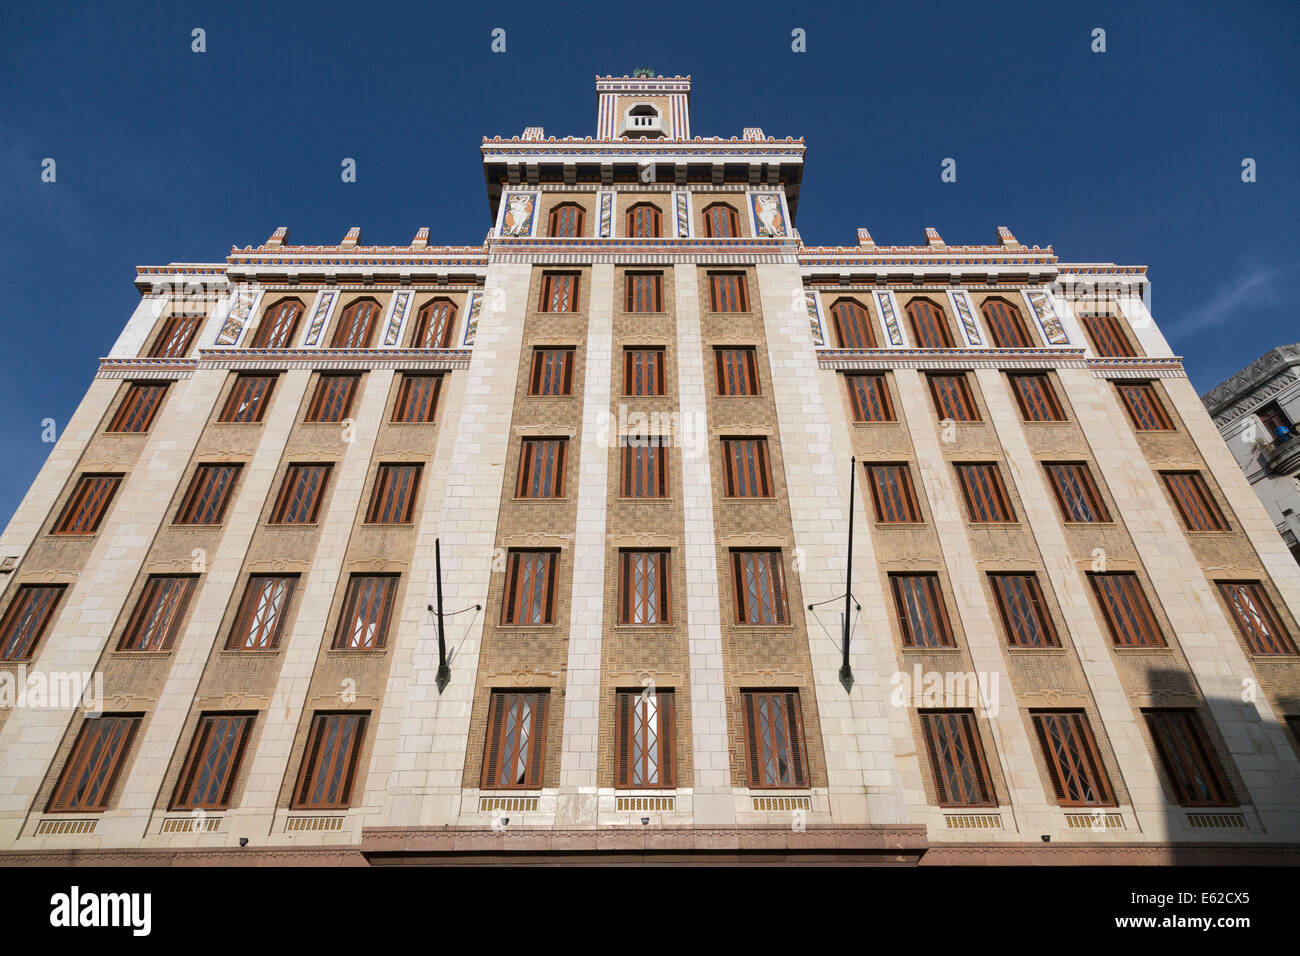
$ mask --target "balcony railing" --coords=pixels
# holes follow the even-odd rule
[[[665,135],[665,128],[662,118],[656,115],[632,115],[623,119],[618,129],[618,136],[647,137],[661,137]]]
[[[1275,439],[1267,451],[1268,467],[1276,474],[1289,475],[1300,471],[1300,436],[1293,436],[1284,441]]]

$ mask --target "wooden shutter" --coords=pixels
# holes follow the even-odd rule
[[[31,657],[36,645],[44,633],[57,608],[66,589],[66,585],[40,585],[26,584],[20,586],[8,609],[0,620],[0,661],[26,660]]]
[[[1092,342],[1096,353],[1103,357],[1131,357],[1135,354],[1115,316],[1100,314],[1080,314],[1082,323]]]
[[[1119,646],[1166,646],[1164,638],[1158,627],[1139,581],[1133,572],[1119,572],[1097,573],[1089,572],[1088,577],[1115,644]]]
[[[137,714],[105,714],[99,717],[84,719],[64,769],[47,805],[46,812],[98,812],[108,809],[117,782],[128,757],[142,717]]]
[[[995,346],[999,348],[1031,348],[1033,344],[1018,310],[1003,298],[988,299],[981,308]]]
[[[1117,384],[1118,391],[1137,430],[1172,430],[1173,426],[1151,383]]]
[[[160,406],[167,387],[165,384],[129,383],[124,397],[106,431],[111,432],[136,433],[148,430]]]
[[[265,310],[256,335],[250,347],[261,349],[284,349],[292,346],[299,321],[304,311],[303,303],[296,299],[282,299]]]
[[[911,323],[913,334],[913,341],[918,348],[942,349],[953,349],[954,345],[943,309],[928,299],[913,299],[907,306],[906,311]]]
[[[1227,604],[1235,625],[1247,643],[1252,654],[1263,655],[1297,655],[1297,648],[1260,581],[1217,581],[1217,585]]]

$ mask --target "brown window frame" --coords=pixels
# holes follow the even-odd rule
[[[369,711],[359,712],[315,711],[312,717],[305,740],[305,748],[292,795],[290,809],[336,810],[349,808],[370,715]],[[324,755],[321,749],[332,722],[338,729],[338,738],[331,733],[332,749],[327,756],[328,763],[322,768],[321,759]],[[328,791],[318,793],[320,786],[326,784],[334,774],[336,765],[340,771],[338,775],[339,788],[331,799]],[[339,747],[340,741],[346,748],[345,752]]]
[[[32,659],[36,648],[54,619],[67,587],[63,584],[24,583],[16,586],[13,598],[0,621],[0,661],[23,661]]]
[[[888,576],[903,647],[915,648],[957,647],[939,577],[936,572],[891,572]]]
[[[443,382],[444,373],[403,373],[394,405],[391,422],[403,424],[428,424],[436,421]]]
[[[313,524],[317,522],[322,501],[332,474],[332,463],[290,463],[286,469],[280,492],[268,523],[273,524]],[[310,490],[311,494],[305,503],[308,515],[304,518],[295,517],[289,521],[290,514],[297,515],[300,509],[295,506],[294,500],[298,495],[296,485],[304,480],[304,476],[313,472],[318,473],[316,483]]]
[[[419,309],[411,340],[410,348],[427,350],[450,348],[458,314],[458,310],[454,301],[449,298],[440,296],[425,303]]]
[[[330,348],[364,350],[372,348],[380,323],[382,308],[377,300],[371,297],[364,297],[352,301],[344,308],[331,338]]]
[[[655,499],[669,497],[668,447],[663,436],[625,436],[620,443],[621,474],[620,479],[620,497],[630,499]]]
[[[549,702],[549,690],[492,689],[488,703],[488,722],[481,773],[481,790],[541,790],[544,780]],[[522,759],[524,772],[521,779],[502,780],[503,772],[509,764],[516,764]],[[517,730],[523,723],[522,717],[528,721],[527,732],[521,735]],[[507,708],[512,712],[513,720],[506,719]],[[529,705],[525,716],[525,702]]]
[[[760,383],[757,370],[756,351],[753,346],[715,346],[714,350],[717,381],[717,395],[722,396],[756,396],[760,394]]]
[[[844,375],[854,422],[859,423],[890,423],[897,422],[885,374],[881,373],[856,373]],[[877,410],[881,413],[882,418],[875,415]]]
[[[514,497],[521,499],[542,500],[561,499],[566,497],[566,472],[568,437],[527,437],[521,440],[520,462]]]
[[[147,433],[164,401],[168,386],[167,383],[150,382],[129,382],[121,402],[105,431],[111,433]]]
[[[278,377],[274,374],[237,374],[218,419],[222,423],[252,424],[260,423],[263,419]]]
[[[151,358],[178,358],[185,357],[191,349],[200,327],[206,317],[199,315],[182,315],[171,315],[165,322],[148,355]]]
[[[573,369],[575,348],[571,346],[563,347],[534,347],[529,377],[529,396],[542,397],[563,397],[572,395]],[[559,390],[544,390],[549,383],[555,383],[557,377]],[[562,367],[557,370],[550,367],[557,364]]]
[[[724,469],[724,498],[772,498],[774,493],[767,436],[728,436],[720,439]]]
[[[869,462],[864,464],[867,483],[870,490],[876,522],[887,524],[918,524],[923,522],[910,471],[910,465],[906,462]]]
[[[921,349],[955,349],[955,344],[946,311],[939,304],[928,298],[913,298],[905,308],[912,334],[914,347]]]
[[[736,625],[763,627],[779,627],[790,625],[789,597],[786,581],[783,550],[776,548],[735,548],[730,551],[733,580],[733,599],[735,606],[735,621]],[[749,582],[751,567],[754,572],[756,590],[751,592]],[[766,584],[761,580],[766,571]]]
[[[708,272],[710,296],[710,311],[714,313],[750,313],[750,306],[745,272]],[[731,308],[732,304],[738,307]]]
[[[1224,766],[1210,741],[1199,713],[1191,708],[1143,708],[1142,713],[1158,757],[1166,784],[1170,787],[1178,805],[1189,808],[1238,806],[1228,781]],[[1203,790],[1198,794],[1196,779],[1202,780]]]
[[[1114,645],[1118,647],[1164,647],[1168,646],[1140,580],[1135,572],[1086,572],[1090,585]],[[1126,608],[1122,620],[1115,616],[1115,601],[1125,597]],[[1111,586],[1102,582],[1115,582]]]
[[[1295,655],[1299,653],[1295,642],[1280,617],[1272,600],[1261,581],[1217,580],[1216,584],[1229,611],[1229,617],[1253,655]]]
[[[1117,805],[1116,797],[1085,711],[1081,710],[1030,710],[1030,716],[1058,805],[1066,807],[1104,807]]]
[[[662,211],[655,204],[647,202],[640,202],[629,207],[625,215],[626,237],[631,238],[662,238]]]
[[[331,647],[336,650],[382,650],[385,646],[400,583],[400,574],[364,574],[354,573],[349,576],[339,617]],[[358,627],[365,635],[358,640]]]
[[[873,322],[868,308],[853,298],[840,298],[831,306],[830,313],[839,349],[874,349],[878,348]]]
[[[1176,429],[1152,382],[1126,382],[1116,384],[1117,390],[1130,419],[1136,431],[1171,431]]]
[[[714,202],[705,207],[702,211],[702,220],[706,238],[739,238],[739,220],[736,208],[726,202]]]
[[[618,555],[618,579],[617,583],[618,615],[617,622],[619,626],[641,627],[646,626],[664,626],[672,624],[671,554],[668,549],[620,549]],[[641,583],[633,577],[639,561],[653,571],[653,579],[643,573]]]
[[[184,621],[197,586],[198,575],[149,575],[138,597],[130,618],[118,642],[117,651],[125,653],[156,652],[170,651]]]
[[[384,525],[406,525],[412,523],[421,482],[423,465],[418,462],[383,462],[378,465],[365,520],[365,524]]]
[[[1017,521],[1017,515],[1001,475],[1000,465],[996,462],[955,462],[954,466],[969,521],[973,524],[1013,523]]]
[[[1048,373],[1034,372],[1032,373],[1009,373],[1008,378],[1023,421],[1035,423],[1042,422],[1061,422],[1067,420]]]
[[[749,789],[807,789],[811,786],[806,742],[801,709],[800,693],[797,689],[774,690],[742,689],[740,693],[745,736]]]
[[[349,417],[361,379],[360,373],[321,373],[318,377],[311,401],[303,421],[307,423],[320,423],[337,424],[344,421]]]
[[[581,278],[578,272],[544,272],[541,278],[541,290],[537,312],[544,313],[573,313],[579,311]],[[550,308],[551,304],[564,306],[560,308]]]
[[[1086,462],[1043,462],[1049,484],[1053,491],[1063,522],[1068,525],[1076,524],[1109,523],[1112,519],[1105,502]]]
[[[83,473],[79,475],[71,493],[51,531],[52,535],[92,535],[97,533],[117,492],[121,486],[124,476],[120,474]]]
[[[935,409],[940,420],[948,420],[956,422],[977,422],[982,420],[979,409],[968,381],[967,375],[963,372],[927,374],[927,379]]]
[[[554,238],[580,238],[584,236],[585,216],[585,210],[580,204],[567,202],[558,204],[551,209],[548,218],[548,236]],[[571,228],[566,228],[566,221],[573,223]]]
[[[256,333],[249,347],[256,349],[286,349],[291,347],[296,336],[300,321],[305,311],[304,303],[297,298],[285,297],[274,302],[264,310]]]
[[[624,273],[625,287],[625,296],[624,311],[628,313],[664,313],[663,300],[663,272],[630,271]]]
[[[551,626],[556,623],[555,609],[559,563],[559,549],[510,549],[507,554],[503,594],[502,626],[539,627]],[[526,557],[531,561],[535,559],[540,562],[533,570],[534,579],[529,590],[520,592],[520,582],[521,565]],[[540,616],[539,620],[518,620],[529,603],[538,603]],[[543,580],[539,584],[536,580],[538,569]]]
[[[1198,471],[1180,470],[1176,471],[1159,471],[1160,476],[1186,530],[1193,533],[1223,532],[1231,530],[1226,517],[1220,508],[1203,474]]]
[[[196,467],[188,490],[174,518],[174,525],[221,525],[243,468],[240,464],[200,463]]]
[[[246,582],[238,612],[225,645],[225,650],[244,651],[273,651],[278,649],[280,640],[287,626],[290,610],[299,579],[298,574],[288,575],[250,575]],[[278,598],[278,603],[273,605],[263,600],[268,592]]]
[[[673,690],[656,687],[652,690],[620,690],[616,692],[616,740],[615,785],[616,789],[675,789],[677,765],[675,750],[675,695]],[[646,718],[650,700],[654,700],[653,737],[649,734],[651,721]]]
[[[171,810],[225,810],[229,808],[256,715],[248,712],[217,712],[201,714],[169,806]]]
[[[1136,353],[1128,338],[1124,333],[1118,317],[1107,313],[1080,313],[1079,318],[1097,356],[1102,357],[1136,357]]]
[[[1006,299],[999,297],[990,297],[981,304],[981,311],[995,348],[1018,349],[1034,348],[1034,342],[1024,321],[1019,309]]]
[[[112,804],[115,789],[129,758],[144,715],[127,713],[106,713],[98,717],[88,717],[84,719],[56,784],[46,805],[45,813],[94,813],[107,811]],[[87,795],[84,788],[87,775],[98,780]],[[106,738],[107,742],[102,748],[99,743]]]
[[[666,367],[665,348],[661,346],[630,347],[624,347],[624,360],[623,395],[631,397],[658,397],[666,395]]]
[[[977,721],[972,710],[946,709],[932,710],[922,709],[918,714],[939,807],[990,807],[998,805]],[[940,760],[940,754],[950,754],[956,759],[950,763]],[[966,784],[969,777],[973,785]]]
[[[1022,648],[1061,647],[1061,642],[1050,612],[1037,573],[1030,571],[1018,572],[989,572],[988,577],[1008,646]]]

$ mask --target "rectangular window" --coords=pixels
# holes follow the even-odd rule
[[[529,394],[536,396],[566,396],[572,394],[573,348],[535,348],[533,356],[529,382]]]
[[[667,449],[661,436],[624,438],[621,454],[622,461],[621,496],[627,498],[664,498],[668,495]]]
[[[889,576],[904,645],[910,647],[955,647],[937,573],[916,574],[890,574]]]
[[[910,474],[910,467],[906,464],[866,464],[866,470],[877,521],[884,523],[920,523],[921,518]]]
[[[99,475],[88,474],[80,476],[53,529],[52,534],[92,534],[96,532],[122,480],[122,475]]]
[[[665,394],[664,372],[665,366],[665,354],[663,348],[626,348],[624,352],[624,385],[623,394],[631,396],[661,396]]]
[[[725,497],[752,498],[773,496],[768,451],[768,442],[765,437],[753,438],[723,438],[722,442],[725,476]]]
[[[555,583],[559,552],[554,550],[512,550],[508,552],[503,607],[502,623],[508,625],[550,625],[554,623]]]
[[[119,407],[106,430],[110,432],[135,433],[148,431],[157,411],[161,404],[167,388],[165,384],[130,383]]]
[[[745,277],[743,273],[709,273],[710,301],[710,309],[714,312],[749,312],[749,307]]]
[[[1116,800],[1084,711],[1031,711],[1031,716],[1059,805],[1070,807],[1115,806]]]
[[[671,601],[669,553],[665,550],[640,551],[622,550],[619,554],[619,625],[659,625],[671,623]]]
[[[736,605],[737,623],[748,625],[785,625],[789,621],[782,554],[778,549],[732,550],[734,594]]]
[[[990,778],[973,711],[918,711],[940,807],[975,807],[995,805]]]
[[[398,575],[371,575],[353,574],[349,580],[343,608],[333,643],[334,649],[378,649],[384,647],[399,579]]]
[[[333,465],[291,464],[286,471],[280,494],[272,513],[270,524],[313,524],[317,519],[324,493]]]
[[[545,273],[542,278],[540,299],[538,311],[543,312],[562,313],[577,312],[579,302],[579,275],[575,273]]]
[[[654,692],[619,691],[616,698],[617,716],[617,758],[615,787],[620,788],[654,788],[671,789],[676,786],[674,691],[656,688]]]
[[[806,788],[810,786],[806,761],[806,750],[798,691],[764,691],[742,690],[741,695],[744,714],[749,773],[748,783],[751,788]]]
[[[1187,530],[1192,531],[1228,531],[1228,525],[1202,475],[1196,472],[1160,472]]]
[[[275,382],[275,376],[265,375],[241,375],[237,376],[218,420],[224,423],[254,423],[261,422]]]
[[[1068,523],[1084,523],[1107,522],[1111,519],[1086,463],[1051,463],[1045,467],[1064,519]]]
[[[1143,715],[1156,747],[1160,762],[1178,804],[1184,807],[1219,807],[1236,805],[1221,765],[1210,744],[1198,714],[1191,709],[1143,709]]]
[[[330,422],[340,422],[347,418],[350,411],[359,376],[348,375],[321,374],[304,421],[313,423]]]
[[[105,714],[99,717],[84,720],[70,754],[46,808],[46,812],[101,812],[108,809],[118,779],[125,765],[142,718],[137,714]]]
[[[1135,354],[1122,330],[1119,319],[1113,315],[1095,314],[1081,314],[1080,318],[1098,356],[1109,357],[1133,357]]]
[[[932,375],[928,377],[933,400],[940,419],[965,422],[980,421],[980,416],[964,374],[953,375]]]
[[[625,311],[631,313],[658,313],[663,311],[662,294],[662,273],[647,273],[637,272],[625,274],[626,294]]]
[[[884,374],[849,374],[845,377],[855,422],[893,422],[895,419]]]
[[[567,438],[525,438],[521,444],[521,457],[515,497],[541,499],[560,498],[565,497],[567,444]]]
[[[421,464],[381,464],[378,468],[366,520],[370,524],[409,524],[412,520],[422,469]]]
[[[163,358],[175,358],[184,357],[188,352],[204,316],[182,315],[167,319],[148,357]]]
[[[1127,384],[1117,384],[1117,388],[1136,430],[1172,430],[1173,426],[1152,384],[1147,382]]]
[[[19,585],[14,598],[0,623],[0,660],[9,661],[29,659],[52,619],[65,590],[65,585],[29,585]]]
[[[483,762],[482,789],[538,789],[542,786],[544,765],[546,721],[549,694],[545,692],[510,692],[493,690],[489,699],[488,732]]]
[[[1165,647],[1166,643],[1159,629],[1136,574],[1129,572],[1090,573],[1088,577],[1114,642],[1118,646],[1142,646]]]
[[[176,516],[175,523],[186,525],[209,525],[221,523],[241,469],[240,465],[199,464],[196,469],[188,491]]]
[[[1000,469],[996,463],[955,464],[955,467],[970,521],[978,523],[1013,522],[1015,516],[1000,476]]]
[[[1032,573],[990,573],[989,578],[1009,645],[1015,647],[1059,647],[1060,643],[1054,628],[1036,575]]]
[[[118,651],[166,651],[170,649],[179,630],[195,588],[196,576],[151,575],[146,581],[133,613],[118,645]]]
[[[755,359],[755,350],[751,347],[716,347],[715,352],[715,361],[717,376],[718,394],[726,396],[737,395],[759,395],[759,383]]]
[[[1262,584],[1257,581],[1218,581],[1217,584],[1230,610],[1233,620],[1249,647],[1252,654],[1263,655],[1297,655],[1297,647],[1279,617]]]
[[[268,576],[256,575],[249,578],[235,623],[226,645],[227,650],[273,650],[277,648],[287,620],[289,607],[297,582],[297,576]]]
[[[403,374],[393,412],[392,421],[399,423],[427,423],[435,421],[443,378],[442,374]]]
[[[1052,386],[1048,375],[1041,373],[1013,374],[1009,376],[1013,391],[1024,421],[1031,422],[1062,421],[1066,420]]]
[[[208,810],[224,810],[230,807],[232,795],[254,720],[254,715],[245,713],[205,714],[200,717],[193,742],[179,778],[170,809],[175,810],[201,809]]]
[[[315,712],[306,739],[306,748],[291,803],[291,809],[331,810],[348,808],[369,716],[368,712],[346,713]]]

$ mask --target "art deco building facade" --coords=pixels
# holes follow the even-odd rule
[[[735,138],[692,138],[687,77],[599,77],[596,137],[547,138],[539,128],[481,144],[493,226],[482,247],[431,246],[426,228],[407,246],[290,245],[286,229],[219,262],[139,268],[140,302],[0,541],[0,668],[11,694],[0,716],[0,847],[7,862],[87,861],[372,863],[477,859],[852,860],[899,862],[1293,860],[1299,843],[1300,572],[1146,309],[1143,267],[1069,263],[1000,229],[992,245],[950,246],[931,228],[919,246],[807,246],[794,229],[806,147],[752,128]],[[854,489],[848,689],[841,680],[851,479]],[[80,673],[99,676],[91,704],[65,699],[57,685]],[[450,678],[442,687],[434,606],[443,608]]]

